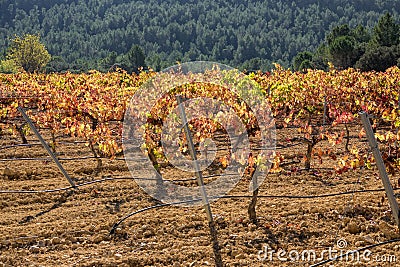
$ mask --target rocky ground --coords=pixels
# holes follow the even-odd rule
[[[62,161],[66,170],[79,184],[104,178],[117,178],[82,186],[73,192],[69,190],[54,192],[29,194],[19,193],[0,193],[0,266],[213,266],[214,262],[206,214],[201,206],[182,207],[170,206],[153,209],[139,213],[129,218],[116,228],[114,235],[109,235],[113,225],[129,213],[158,204],[158,202],[149,196],[132,180],[124,160],[103,160],[103,171],[95,175],[96,160],[92,159],[70,161]],[[383,188],[376,169],[369,170],[359,169],[339,174],[334,171],[336,161],[329,157],[323,157],[322,164],[318,158],[313,159],[311,171],[302,170],[305,145],[300,145],[278,150],[284,157],[284,171],[268,175],[261,187],[257,207],[258,225],[248,221],[247,209],[250,199],[245,197],[220,199],[212,203],[211,207],[217,226],[222,258],[226,266],[309,266],[329,258],[328,251],[333,256],[399,237],[384,191],[350,193],[355,191],[379,189]],[[0,190],[41,190],[68,187],[68,183],[52,161],[43,160],[48,156],[41,146],[9,146],[20,142],[17,137],[5,134],[0,138]],[[398,266],[400,259],[400,242],[395,242],[357,253],[360,261],[349,256],[322,266]],[[69,158],[90,156],[90,149],[83,143],[73,143],[71,138],[63,137],[58,139],[57,150],[60,158]],[[242,181],[228,195],[249,195],[246,182]],[[291,129],[278,130],[278,145],[295,133]],[[332,149],[340,156],[344,145],[333,148],[325,141],[316,146],[323,150]],[[349,193],[318,198],[289,198],[289,196],[312,196],[339,193]],[[350,140],[352,146],[363,146],[367,144],[355,138]],[[28,137],[29,143],[37,143],[34,135]],[[38,160],[9,160],[13,158],[35,158]],[[169,174],[174,175],[170,169]]]

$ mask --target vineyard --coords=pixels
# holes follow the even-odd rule
[[[214,141],[214,159],[203,173],[206,184],[215,180],[237,160],[244,178],[225,196],[211,194],[211,207],[217,231],[222,261],[228,266],[310,266],[330,258],[321,254],[330,248],[346,252],[370,247],[371,255],[359,261],[343,257],[324,265],[343,266],[396,266],[396,259],[400,262],[400,234],[390,208],[360,117],[362,111],[368,113],[395,194],[400,186],[398,175],[400,168],[400,69],[395,67],[383,72],[360,72],[354,69],[325,71],[292,72],[278,67],[271,73],[251,73],[245,77],[259,89],[268,106],[261,106],[269,112],[253,111],[222,85],[212,80],[205,84],[195,83],[195,76],[188,78],[187,84],[175,86],[172,91],[160,96],[158,103],[145,113],[145,148],[151,163],[164,179],[183,186],[191,187],[193,174],[176,168],[165,158],[167,153],[187,154],[187,138],[179,134],[179,146],[171,153],[162,148],[160,130],[169,113],[178,105],[175,94],[189,100],[198,97],[216,99],[230,106],[249,133],[252,155],[236,159],[229,152],[237,140],[229,140],[223,126],[211,120],[189,122],[194,141],[201,149],[207,139]],[[94,71],[87,74],[0,74],[0,266],[211,266],[215,264],[206,215],[202,206],[179,206],[162,203],[148,194],[132,175],[125,159],[129,153],[123,143],[127,111],[136,114],[143,109],[141,103],[130,105],[131,100],[139,90],[148,89],[147,82],[158,75],[152,71],[132,75],[122,71],[102,73]],[[249,178],[255,166],[262,161],[260,143],[264,138],[255,118],[261,116],[275,133],[274,150],[266,160],[269,169],[255,193],[249,191]],[[21,114],[21,107],[28,116],[71,177],[70,184],[63,176]],[[304,260],[301,251],[315,250],[316,257]],[[223,78],[227,81],[235,80],[228,72]],[[287,252],[280,259],[277,251]],[[226,116],[220,120],[230,121],[232,117]],[[252,98],[255,92],[245,91]],[[143,99],[144,108],[149,100]],[[194,198],[185,201],[199,201]]]

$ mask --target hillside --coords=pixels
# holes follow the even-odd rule
[[[126,53],[135,44],[142,47],[146,55],[146,64],[154,68],[159,69],[179,61],[198,60],[212,60],[229,64],[233,66],[250,69],[255,68],[268,69],[273,61],[288,67],[294,57],[299,51],[313,50],[323,41],[328,31],[335,26],[346,23],[353,27],[359,24],[371,28],[385,12],[389,11],[398,20],[399,14],[395,11],[400,9],[400,0],[390,1],[377,0],[373,1],[358,0],[354,1],[334,0],[330,1],[310,0],[303,1],[241,0],[207,0],[203,1],[185,0],[153,0],[145,1],[113,0],[56,0],[52,1],[34,0],[0,0],[0,51],[4,52],[14,34],[33,33],[41,33],[42,40],[61,68],[84,69],[103,67],[105,61],[116,60],[115,56]]]

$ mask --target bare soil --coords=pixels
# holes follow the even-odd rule
[[[113,225],[127,214],[159,203],[146,194],[131,178],[125,162],[122,158],[113,160],[103,159],[103,171],[95,175],[97,161],[91,158],[76,160],[62,160],[64,167],[78,184],[106,178],[119,178],[86,185],[73,192],[69,190],[54,192],[29,194],[19,193],[0,193],[0,266],[214,266],[214,261],[206,215],[202,206],[186,207],[167,206],[139,213],[124,221],[116,230],[114,235],[109,235]],[[352,191],[379,189],[384,188],[376,170],[356,169],[339,175],[333,170],[338,161],[324,155],[321,162],[317,157],[313,158],[310,171],[303,170],[306,145],[301,143],[284,148],[279,145],[291,145],[286,141],[297,134],[296,129],[278,129],[277,134],[278,151],[285,157],[282,173],[270,174],[260,188],[260,196],[276,196],[259,198],[257,205],[258,224],[249,223],[247,209],[250,198],[224,198],[212,203],[211,207],[216,221],[222,258],[226,266],[309,266],[329,257],[323,251],[333,250],[345,252],[399,237],[384,191],[356,193]],[[24,146],[12,146],[21,142],[17,137],[4,133],[0,140],[0,190],[43,190],[69,187],[68,182],[63,176],[40,145]],[[400,256],[400,241],[370,249],[371,253],[366,259],[360,251],[360,262],[350,258],[328,263],[323,266],[400,266]],[[59,137],[56,149],[59,158],[81,158],[92,156],[89,147],[69,137]],[[331,146],[326,140],[315,146],[325,151],[329,149],[339,157],[344,154],[344,145]],[[359,128],[352,127],[350,145],[365,149],[367,143],[357,137]],[[246,182],[242,181],[228,194],[250,196]],[[332,194],[342,192],[350,193],[317,198],[288,198],[292,196],[311,196]],[[316,251],[316,258],[302,259],[302,251]],[[34,135],[28,135],[29,144],[39,143]],[[393,186],[397,188],[397,177],[392,177]],[[263,259],[266,247],[270,253]],[[44,130],[45,139],[50,139],[48,133]]]

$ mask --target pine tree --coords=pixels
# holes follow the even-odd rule
[[[396,24],[392,16],[388,13],[387,13],[382,17],[380,18],[376,26],[374,27],[372,39],[372,45],[375,47],[380,46],[384,46],[388,47],[396,45],[398,45],[400,40],[400,31],[399,33],[400,28],[398,24]]]

